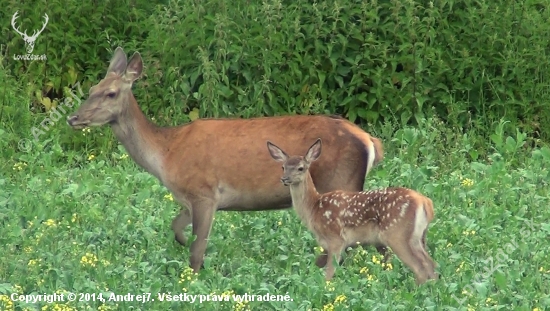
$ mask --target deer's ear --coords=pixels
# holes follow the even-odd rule
[[[128,63],[126,70],[125,77],[126,78],[133,82],[134,81],[140,77],[142,72],[143,66],[142,58],[140,54],[141,53],[135,52]]]
[[[310,162],[314,161],[318,159],[321,153],[321,140],[319,137],[314,144],[310,147],[305,157],[306,161]]]
[[[122,75],[125,72],[127,64],[127,60],[126,55],[121,47],[117,47],[110,62],[109,68],[108,68],[106,76],[110,74],[110,73],[114,73],[118,75]]]
[[[272,158],[277,161],[281,162],[285,162],[288,158],[288,156],[285,152],[275,145],[268,141],[267,144],[268,149]]]

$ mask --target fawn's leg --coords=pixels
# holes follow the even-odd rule
[[[340,262],[341,258],[341,254],[345,246],[344,241],[338,240],[332,240],[327,243],[327,263],[326,268],[325,279],[328,281],[332,279],[335,273],[334,260],[336,260],[336,262]]]
[[[436,266],[435,262],[433,260],[427,252],[428,250],[426,239],[426,235],[427,231],[426,229],[423,233],[422,238],[422,243],[423,249],[422,249],[424,256],[427,260],[430,265],[431,269],[431,270],[435,270]]]
[[[387,263],[391,257],[391,255],[392,255],[390,251],[388,251],[387,247],[383,245],[379,245],[377,246],[376,247],[377,251],[383,256],[382,263]]]
[[[417,284],[422,284],[427,280],[428,276],[425,270],[424,264],[421,262],[423,261],[422,254],[416,253],[406,239],[399,238],[401,239],[388,240],[388,245],[400,260],[412,270],[415,275]]]
[[[316,262],[316,266],[320,268],[322,268],[326,266],[328,258],[326,250],[323,250],[323,253],[318,256]],[[349,249],[347,248],[355,248],[359,245],[357,244],[353,244],[348,246],[345,248],[345,253],[346,255],[349,253]],[[341,256],[339,260],[339,265],[341,265],[342,264],[344,259]]]
[[[427,271],[429,280],[430,279],[438,279],[438,274],[435,272],[436,264],[427,252],[426,241],[425,237],[426,233],[426,231],[424,231],[422,236],[422,240],[420,241],[416,247],[418,248],[418,252],[422,257],[426,272]]]
[[[317,258],[315,263],[317,267],[322,268],[326,266],[327,265],[328,257],[327,252],[324,248],[323,251]]]

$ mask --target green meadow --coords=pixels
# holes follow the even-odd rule
[[[391,124],[367,130],[382,139],[386,148],[384,161],[371,172],[365,182],[365,189],[406,185],[434,199],[435,216],[428,233],[429,252],[437,263],[441,279],[416,288],[412,272],[393,256],[389,264],[383,266],[374,248],[351,249],[331,282],[325,282],[323,271],[313,264],[320,251],[313,237],[299,221],[293,210],[262,212],[217,212],[208,247],[204,270],[194,275],[188,267],[189,250],[174,241],[170,225],[179,208],[169,193],[157,180],[137,167],[120,146],[113,152],[96,152],[93,142],[81,150],[64,150],[59,142],[62,137],[75,135],[87,137],[111,135],[109,127],[74,131],[61,121],[54,132],[20,150],[11,150],[13,156],[3,162],[0,180],[0,236],[3,254],[0,263],[0,310],[371,310],[546,310],[550,305],[548,282],[550,278],[548,235],[550,231],[549,173],[550,149],[535,142],[519,131],[513,136],[504,135],[505,121],[496,123],[486,141],[474,128],[462,131],[448,128],[438,119],[427,119],[418,127],[395,128]],[[65,301],[53,303],[11,301],[12,294],[54,294],[64,294]],[[189,301],[166,301],[169,294]],[[250,294],[245,301],[234,301],[238,295]],[[69,293],[77,294],[76,301],[66,302]],[[127,294],[134,294],[133,301],[120,300]]]
[[[0,213],[0,311],[176,310],[235,311],[253,310],[344,311],[413,311],[550,310],[550,159],[549,58],[550,1],[468,0],[461,1],[235,0],[129,0],[109,1],[45,0],[23,1],[5,0],[0,11]],[[203,269],[196,275],[189,268],[190,251],[176,242],[170,224],[181,208],[162,184],[135,164],[107,126],[75,131],[64,122],[79,103],[64,103],[65,98],[87,99],[88,89],[104,77],[115,47],[122,46],[128,57],[137,51],[143,56],[144,75],[134,83],[133,94],[145,114],[159,125],[170,126],[205,117],[248,117],[290,114],[340,114],[383,141],[385,159],[365,178],[365,190],[399,185],[419,191],[434,201],[435,217],[427,233],[428,252],[435,261],[441,278],[416,287],[413,273],[395,256],[384,266],[374,247],[349,249],[330,283],[314,262],[321,249],[292,209],[260,212],[216,212]],[[25,60],[30,45],[19,32],[41,30],[31,53],[48,59]]]

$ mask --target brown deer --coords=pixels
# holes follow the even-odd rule
[[[332,260],[334,255],[339,262],[342,251],[349,246],[360,244],[380,247],[389,246],[393,251],[416,275],[416,284],[439,278],[435,271],[435,264],[426,251],[426,230],[434,215],[432,201],[418,192],[404,188],[389,188],[364,192],[354,192],[338,190],[321,194],[316,189],[310,171],[321,152],[321,139],[319,139],[309,148],[305,156],[290,156],[268,140],[267,146],[272,158],[283,163],[283,175],[280,180],[283,185],[289,186],[293,205],[299,217],[309,230],[313,232],[318,242],[327,251],[326,280],[332,279],[335,269]]]
[[[184,246],[187,241],[182,231],[192,222],[192,233],[197,237],[191,245],[190,265],[196,273],[201,269],[214,215],[217,210],[234,211],[249,211],[282,209],[291,207],[292,202],[288,188],[282,186],[276,176],[280,169],[276,163],[265,165],[272,161],[265,151],[265,141],[272,137],[284,143],[284,147],[295,153],[306,152],[303,148],[306,142],[321,136],[331,148],[324,158],[311,167],[312,178],[320,192],[341,189],[359,191],[363,189],[365,177],[372,168],[383,159],[383,149],[380,140],[371,136],[354,124],[340,117],[318,116],[287,116],[244,119],[199,119],[184,125],[172,127],[160,127],[152,123],[139,108],[131,89],[134,82],[141,76],[143,67],[141,56],[136,51],[128,62],[124,51],[120,47],[115,50],[105,77],[96,85],[90,88],[89,97],[67,120],[68,124],[75,129],[108,124],[134,161],[145,170],[156,177],[173,195],[175,199],[184,207],[171,223],[177,241]],[[325,253],[318,258],[318,265],[325,266]]]

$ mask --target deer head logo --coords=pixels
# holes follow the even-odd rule
[[[42,27],[43,28],[38,31],[34,30],[32,35],[30,36],[27,35],[26,30],[23,33],[16,27],[15,22],[18,17],[18,12],[16,11],[13,16],[11,22],[12,26],[17,33],[22,36],[22,37],[25,42],[27,53],[31,54],[34,48],[34,44],[38,36],[45,28],[48,22],[49,18],[47,14],[44,14],[45,21]]]

